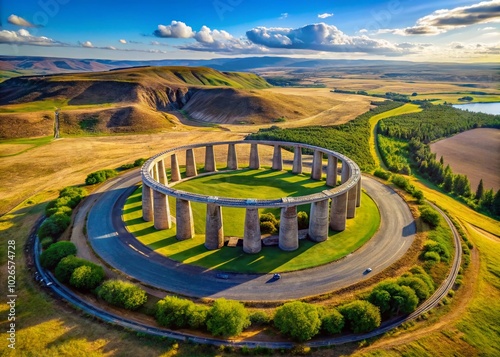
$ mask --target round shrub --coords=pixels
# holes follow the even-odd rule
[[[100,170],[92,173],[88,175],[85,181],[86,185],[91,185],[103,182],[110,178],[115,177],[117,174],[116,170],[108,169],[104,169],[106,170]]]
[[[430,295],[430,291],[428,286],[423,280],[418,277],[412,276],[408,277],[402,277],[397,280],[397,283],[401,286],[408,286],[414,291],[417,296],[419,300],[419,302],[422,302],[427,299]]]
[[[273,234],[277,231],[275,226],[272,222],[266,221],[262,222],[260,222],[260,228],[261,234]]]
[[[380,169],[376,169],[374,173],[374,176],[381,178],[385,180],[388,180],[391,176],[392,174],[390,172]]]
[[[240,335],[244,328],[250,325],[249,313],[241,302],[221,298],[216,300],[208,312],[206,324],[209,332],[216,336],[220,335],[226,337]]]
[[[295,340],[302,342],[310,339],[316,335],[319,331],[321,326],[321,321],[318,310],[315,306],[299,301],[286,303],[277,309],[274,319],[274,323],[280,332],[291,337]]]
[[[260,222],[271,222],[275,227],[278,223],[278,221],[276,218],[273,213],[263,213],[265,214],[261,214],[259,218]]]
[[[307,229],[309,226],[309,218],[306,212],[302,211],[299,211],[297,215],[298,229]]]
[[[427,240],[424,244],[423,248],[424,252],[433,252],[437,253],[440,257],[441,258],[446,261],[448,260],[450,255],[446,247],[440,243],[433,240]],[[425,260],[425,256],[424,254],[424,258]]]
[[[158,302],[156,308],[156,318],[159,324],[163,326],[170,327],[175,327],[180,328],[189,326],[189,320],[191,313],[195,308],[195,305],[192,301],[174,296],[167,296]]]
[[[263,325],[268,324],[271,320],[272,319],[270,315],[263,311],[259,310],[255,311],[250,314],[250,320],[252,325]]]
[[[322,318],[322,328],[327,332],[331,334],[336,334],[341,332],[344,327],[345,323],[343,315],[338,311],[335,308],[326,315]]]
[[[380,326],[381,318],[379,308],[367,301],[361,300],[356,300],[352,302],[342,306],[339,308],[339,312],[343,315],[350,329],[355,333],[369,332]]]
[[[65,283],[69,281],[74,270],[80,266],[94,264],[84,259],[77,257],[73,255],[69,255],[60,260],[56,267],[54,272],[55,276],[60,282]]]
[[[90,290],[94,289],[101,284],[104,279],[104,271],[102,267],[95,265],[91,266],[87,265],[82,265],[74,270],[70,278],[69,283],[73,286],[79,289],[86,290]]]
[[[52,237],[44,237],[40,242],[42,249],[47,249],[54,241]]]
[[[191,310],[189,318],[188,323],[191,328],[198,329],[204,327],[206,324],[207,317],[209,309],[206,306],[202,305],[194,305],[194,309]]]
[[[439,213],[430,207],[428,206],[421,206],[420,208],[419,206],[420,216],[424,222],[428,223],[429,225],[433,227],[437,227],[439,225],[440,221],[440,217]]]
[[[133,165],[136,167],[142,166],[146,161],[148,159],[142,158],[140,158],[135,160]]]
[[[37,232],[40,239],[47,237],[59,238],[61,235],[71,223],[71,218],[63,213],[55,213],[48,218],[44,220]]]
[[[142,306],[147,300],[146,292],[142,289],[134,284],[125,281],[112,279],[114,280],[106,280],[97,290],[98,296],[110,304],[130,310],[135,310]]]
[[[440,255],[436,252],[432,251],[429,251],[424,253],[424,260],[426,261],[430,261],[438,263],[441,261]]]
[[[75,206],[87,195],[87,191],[84,188],[76,187],[69,186],[60,191],[59,197],[70,197],[73,202]]]
[[[54,243],[47,248],[40,256],[40,262],[42,266],[47,269],[53,269],[59,262],[63,258],[70,255],[75,255],[77,250],[75,245],[71,242],[67,241],[62,241]]]

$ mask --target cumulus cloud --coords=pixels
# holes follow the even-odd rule
[[[7,19],[7,21],[11,24],[18,26],[25,27],[37,27],[37,26],[21,17],[14,14],[11,14]]]
[[[28,30],[22,29],[16,31],[12,31],[4,30],[0,31],[0,43],[3,44],[29,45],[44,46],[67,46],[67,44],[42,36],[34,36],[30,34]]]
[[[404,36],[413,35],[434,35],[446,32],[455,29],[476,24],[487,23],[500,20],[500,0],[492,0],[478,3],[473,5],[458,7],[451,9],[446,9],[438,10],[429,15],[418,19],[414,26],[401,29],[386,30],[384,31]]]
[[[154,36],[166,38],[192,38],[195,34],[190,26],[188,26],[184,23],[180,21],[172,21],[170,25],[158,25],[158,29],[153,32]]]
[[[332,13],[321,13],[323,14],[318,14],[317,17],[321,19],[323,19],[334,16],[334,14]]]
[[[94,47],[92,43],[93,42],[87,41],[83,42],[78,43],[83,47],[88,48],[92,48]]]
[[[119,41],[121,44],[125,44],[128,42],[124,39],[120,39]]]
[[[323,23],[304,26],[296,29],[288,28],[274,28],[258,27],[251,30],[246,33],[249,40],[255,44],[271,48],[294,49],[333,52],[352,52],[377,53],[395,55],[404,53],[403,49],[399,48],[395,45],[385,40],[372,39],[364,35],[360,36],[350,36],[345,34],[336,27]]]

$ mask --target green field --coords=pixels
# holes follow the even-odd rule
[[[29,102],[29,103],[12,104],[0,106],[0,113],[27,113],[41,111],[52,111],[58,108],[65,110],[89,109],[96,108],[110,108],[117,105],[113,103],[98,104],[78,105],[69,105],[69,99],[47,99],[45,100]]]
[[[411,97],[412,100],[432,100],[432,104],[442,104],[446,102],[453,104],[479,103],[500,102],[500,95],[496,94],[484,94],[480,95],[467,93],[430,93],[428,94],[420,94],[415,97]],[[472,101],[459,101],[459,99],[466,96],[470,96],[474,98]]]
[[[232,248],[227,247],[214,251],[207,251],[204,246],[205,204],[192,204],[196,235],[194,239],[179,242],[175,237],[175,227],[169,230],[156,231],[151,223],[142,221],[141,198],[141,188],[138,188],[129,198],[125,204],[123,217],[128,229],[143,243],[156,251],[174,260],[209,268],[250,273],[280,272],[298,270],[328,263],[340,259],[360,247],[370,239],[379,227],[380,217],[377,206],[367,195],[363,194],[361,207],[357,209],[356,219],[348,220],[346,230],[342,232],[330,232],[328,240],[319,244],[306,240],[301,241],[299,249],[293,252],[283,252],[277,247],[263,247],[261,253],[253,255],[245,254],[241,247]],[[288,196],[298,196],[323,190],[325,182],[309,180],[305,175],[293,175],[282,171],[260,170],[243,170],[233,174],[217,174],[190,180],[177,185],[176,188],[192,192],[230,197],[272,198]],[[234,208],[223,208],[223,216],[225,235],[243,236],[244,209]],[[175,214],[174,201],[170,200],[171,214]],[[297,209],[309,212],[309,205]],[[261,214],[270,210],[260,210]],[[274,212],[278,217],[280,211]],[[257,186],[254,178],[258,178]]]

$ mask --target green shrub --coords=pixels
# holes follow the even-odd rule
[[[361,300],[356,300],[344,305],[339,308],[339,312],[343,315],[346,322],[350,329],[355,333],[369,332],[380,326],[381,317],[379,308],[367,301]]]
[[[50,245],[54,243],[54,241],[52,237],[46,236],[48,237],[43,238],[40,242],[42,249],[47,249]]]
[[[117,174],[116,170],[110,169],[103,169],[105,170],[100,170],[92,173],[88,175],[85,181],[86,185],[91,185],[103,182],[110,178],[115,177]]]
[[[195,310],[195,305],[192,301],[174,296],[166,296],[165,298],[159,301],[156,306],[156,313],[155,315],[157,320],[160,325],[172,328],[173,327],[181,328],[189,326],[189,319],[191,315],[191,311]]]
[[[428,206],[419,206],[420,216],[424,222],[428,223],[429,225],[433,227],[437,227],[439,225],[440,221],[440,215],[437,211],[432,208]]]
[[[345,323],[344,317],[343,316],[340,312],[335,309],[331,311],[326,315],[322,318],[322,326],[323,330],[324,330],[330,334],[336,334],[341,332],[344,327]]]
[[[411,190],[411,185],[408,179],[400,175],[393,175],[391,179],[391,180],[395,185],[408,192],[412,191]]]
[[[259,310],[252,312],[249,317],[252,325],[265,325],[269,323],[272,319],[270,315],[267,313],[263,311]]]
[[[130,164],[124,164],[119,167],[119,170],[126,170],[131,169],[135,167],[133,163],[128,163]]]
[[[216,336],[220,335],[226,337],[235,336],[240,335],[244,328],[250,325],[249,313],[241,302],[221,298],[216,300],[208,312],[206,324],[209,332]]]
[[[56,239],[60,237],[61,235],[71,223],[71,218],[63,213],[55,213],[48,218],[44,220],[37,232],[40,239],[47,237],[52,237]]]
[[[261,214],[259,218],[260,222],[271,222],[275,227],[278,223],[278,221],[276,218],[273,213],[264,213],[266,214]]]
[[[321,320],[319,314],[318,309],[313,305],[298,301],[286,303],[277,309],[274,319],[274,323],[277,329],[283,334],[291,337],[300,342],[309,340],[319,332],[321,325]]]
[[[410,276],[408,277],[402,277],[397,280],[397,283],[401,286],[408,286],[413,289],[420,302],[425,301],[430,295],[430,290],[428,284],[418,277],[414,276]]]
[[[274,224],[273,226],[273,223],[268,221],[263,221],[265,222],[260,222],[260,228],[261,234],[274,234],[278,231],[277,230]]]
[[[392,280],[386,280],[378,284],[373,290],[368,299],[372,303],[380,308],[380,312],[384,313],[389,311],[396,315],[400,313],[407,314],[413,312],[417,307],[419,300],[414,290],[408,286],[404,285],[400,285],[397,281],[390,279]],[[387,292],[389,295],[384,294],[383,291]],[[390,299],[387,301],[387,296]]]
[[[424,253],[424,260],[426,261],[430,261],[438,263],[441,259],[439,254],[437,252],[431,251],[429,251]]]
[[[114,279],[105,281],[97,290],[98,296],[110,304],[130,310],[135,310],[142,306],[147,300],[147,296],[145,291],[139,287],[129,282]]]
[[[136,167],[142,166],[142,165],[148,160],[144,158],[140,158],[135,160],[133,165]]]
[[[209,309],[206,306],[202,305],[194,305],[194,309],[190,311],[190,315],[189,318],[188,323],[191,328],[198,329],[204,327],[206,324],[207,317]]]
[[[442,244],[436,241],[432,240],[427,240],[424,244],[423,248],[424,252],[424,257],[426,252],[434,252],[438,254],[441,259],[446,261],[449,259],[450,255],[446,247]]]
[[[73,287],[84,290],[92,290],[101,284],[104,279],[104,271],[101,266],[93,265],[83,265],[76,268],[71,275],[69,282]]]
[[[70,255],[60,260],[55,269],[54,274],[55,276],[60,282],[65,283],[69,282],[72,275],[75,269],[82,266],[88,266],[94,269],[102,269],[102,267],[87,260],[82,258],[77,257],[73,255]]]
[[[385,180],[388,180],[391,176],[392,174],[390,172],[380,169],[376,169],[374,173],[374,176],[381,178]]]
[[[75,203],[75,207],[87,194],[87,191],[83,188],[71,186],[69,186],[64,188],[64,189],[60,191],[59,197],[69,197]]]
[[[51,269],[55,267],[59,262],[63,258],[70,255],[75,255],[77,250],[75,245],[71,242],[67,241],[63,241],[54,243],[47,248],[40,256],[40,262],[42,266],[47,269]]]
[[[309,226],[309,218],[306,212],[302,211],[299,211],[297,215],[298,229],[307,229]]]

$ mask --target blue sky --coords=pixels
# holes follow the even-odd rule
[[[311,1],[251,0],[133,1],[87,0],[5,0],[0,4],[0,54],[15,55],[118,59],[188,59],[259,55],[272,55],[319,58],[382,59],[394,59],[419,61],[500,62],[500,0],[475,1],[467,0],[422,1],[404,0]]]

